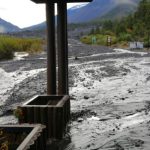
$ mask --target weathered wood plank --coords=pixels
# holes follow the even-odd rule
[[[69,96],[65,95],[66,96],[58,96],[54,95],[52,96],[43,96],[35,97],[35,99],[30,100],[29,103],[25,103],[28,105],[23,105],[22,107],[25,112],[25,122],[28,123],[40,123],[46,125],[47,129],[47,135],[45,135],[49,138],[57,138],[63,137],[63,133],[66,128],[67,122],[69,121],[70,117],[70,101]],[[39,104],[43,104],[44,105],[39,105]],[[37,100],[37,104],[36,106],[36,102]],[[43,101],[45,102],[42,102]],[[31,105],[32,104],[34,105]]]

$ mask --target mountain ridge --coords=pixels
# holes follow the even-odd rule
[[[131,13],[132,13],[137,10],[136,9],[140,0],[103,0],[94,0],[94,1],[85,5],[82,5],[82,7],[75,6],[69,9],[68,10],[68,23],[84,23],[97,20],[111,19],[111,20],[115,19],[119,19],[126,16]],[[43,23],[39,24],[36,26],[32,26],[26,29],[38,30],[39,28],[46,27],[46,25],[44,21]],[[76,8],[78,9],[73,9]],[[103,7],[100,7],[101,6]]]
[[[126,16],[132,13],[136,10],[136,6],[134,7],[128,4],[123,4],[125,5],[121,4],[118,6],[117,6],[110,11],[106,14],[100,17],[101,18],[97,18],[94,20],[101,20],[99,19],[103,20],[107,20],[105,19],[110,20],[116,20],[121,19],[121,18]]]
[[[130,10],[137,10],[136,9],[140,0],[106,0],[94,0],[94,1],[85,6],[80,9],[71,12],[70,13],[68,9],[68,22],[71,23],[77,23],[88,22],[94,20],[98,18],[101,19],[101,17],[106,16],[114,9],[120,13],[122,12],[122,9],[118,9],[124,5],[128,5],[130,8]],[[129,8],[127,8],[124,7],[122,16],[125,16],[129,14],[125,12]],[[114,14],[113,18],[115,18],[115,15],[117,14]],[[130,11],[132,12],[134,11]]]
[[[93,21],[98,20],[96,21],[107,19],[115,20],[113,19],[119,19],[126,16],[135,11],[136,11],[136,9],[140,0],[100,0],[92,0],[94,1],[85,5],[77,6],[75,6],[67,10],[68,14],[68,23],[84,23]],[[0,24],[0,31],[10,32],[19,31],[20,29],[20,28],[8,22],[4,22],[5,26]],[[29,30],[38,30],[45,29],[46,27],[46,22],[42,22],[42,23],[28,27],[21,29],[22,31]],[[9,26],[10,26],[10,30],[9,27]]]
[[[18,26],[14,25],[11,23],[4,20],[5,19],[0,18],[0,33],[12,32],[16,32],[21,30]]]

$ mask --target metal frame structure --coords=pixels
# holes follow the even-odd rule
[[[91,2],[93,0],[30,0],[36,3],[46,3],[46,9],[47,29],[47,94],[50,95],[54,95],[57,93],[58,95],[62,95],[69,94],[68,81],[68,46],[67,27],[67,3],[87,2]],[[57,88],[56,77],[56,46],[57,44],[58,54],[58,90],[55,88]],[[55,35],[56,31],[55,30],[56,21],[55,23],[55,3],[57,3],[57,13],[58,11],[57,20],[57,43],[56,45]]]

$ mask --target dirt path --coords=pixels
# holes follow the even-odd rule
[[[150,92],[150,54],[146,52],[138,52],[120,49],[114,49],[114,50],[104,47],[84,45],[74,40],[69,40],[69,74],[71,102],[72,119],[69,125],[68,134],[64,140],[67,144],[61,149],[70,150],[149,150],[150,144],[150,102],[149,98]],[[0,62],[0,72],[1,76],[0,83],[1,83],[0,90],[0,110],[1,114],[0,121],[2,124],[16,122],[15,118],[11,114],[10,110],[34,95],[46,93],[46,54],[42,54],[37,56],[27,57],[22,60],[9,61],[5,62]]]

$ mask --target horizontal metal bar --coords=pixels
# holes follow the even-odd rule
[[[73,3],[86,2],[91,2],[94,0],[30,0],[36,3],[61,3],[59,2],[68,3]]]

